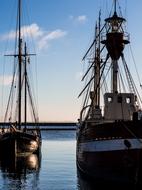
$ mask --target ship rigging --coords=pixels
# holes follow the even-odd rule
[[[38,116],[35,104],[33,100],[33,95],[30,84],[28,68],[30,61],[30,56],[36,55],[28,53],[27,43],[24,39],[24,35],[22,29],[22,6],[23,0],[18,0],[18,11],[16,31],[15,34],[16,34],[15,53],[6,55],[10,57],[14,57],[14,65],[12,82],[11,86],[7,105],[4,120],[4,122],[9,123],[8,126],[1,126],[0,133],[0,150],[2,153],[2,155],[7,154],[18,156],[28,155],[32,153],[39,153],[41,146],[41,137],[40,130],[38,124]],[[30,111],[35,123],[33,130],[28,130],[27,121],[29,118]],[[29,112],[28,107],[31,107]]]
[[[81,81],[85,81],[85,86],[79,95],[79,97],[84,95],[83,106],[80,115],[77,132],[77,165],[80,171],[93,178],[97,181],[114,182],[119,182],[125,184],[140,185],[142,176],[142,167],[140,163],[142,152],[142,115],[141,106],[142,102],[139,90],[136,86],[125,57],[124,48],[130,44],[130,36],[125,30],[126,19],[121,16],[118,12],[118,1],[114,0],[113,3],[113,12],[109,17],[105,19],[104,24],[101,23],[101,11],[99,14],[99,18],[95,28],[95,38],[83,58],[84,62],[89,60],[89,66]]]

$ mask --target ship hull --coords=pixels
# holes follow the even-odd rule
[[[23,156],[28,155],[33,153],[37,153],[39,151],[41,144],[40,138],[33,134],[29,134],[25,132],[17,131],[15,132],[8,132],[1,135],[0,140],[1,157],[6,155],[17,156]]]
[[[112,124],[105,124],[105,131],[103,126],[93,126],[86,128],[78,133],[77,146],[77,163],[78,169],[88,177],[92,179],[97,182],[101,182],[103,181],[107,183],[120,183],[126,185],[133,185],[135,184],[142,185],[142,139],[141,123],[136,123],[138,124],[133,131],[133,136],[128,129],[132,128],[132,123],[126,123],[127,130],[125,129],[121,135],[122,129],[122,124],[110,123]],[[117,125],[117,132],[115,132],[115,124]],[[136,132],[139,136],[135,137]],[[110,131],[106,130],[110,129]],[[110,133],[108,137],[109,131]]]

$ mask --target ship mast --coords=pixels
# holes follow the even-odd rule
[[[21,0],[19,0],[18,3],[18,26],[19,30],[18,35],[18,57],[19,73],[19,82],[18,87],[19,91],[18,96],[18,124],[20,130],[21,128],[21,90],[22,86],[21,85],[21,78],[22,62],[22,46],[21,31]]]
[[[99,14],[99,21],[98,26],[96,23],[96,27],[95,32],[96,34],[95,39],[96,37],[95,49],[95,58],[94,62],[95,60],[94,67],[94,91],[95,95],[94,93],[93,103],[94,107],[100,107],[100,31],[101,15],[101,11]]]
[[[113,64],[112,69],[112,91],[113,93],[117,93],[117,88],[118,90],[117,84],[118,84],[117,80],[118,76],[117,78],[118,72],[118,62],[116,58],[112,59],[112,66]],[[116,10],[116,0],[114,0],[114,15],[117,15]]]
[[[114,0],[114,12],[116,12],[116,8],[117,0]]]
[[[25,123],[25,128],[26,130],[27,116],[27,47],[25,42],[25,72],[24,73],[25,77],[24,75],[25,81],[25,113],[24,117],[25,117],[24,121]]]
[[[129,41],[126,37],[122,26],[125,21],[125,19],[117,15],[117,0],[114,0],[114,11],[113,16],[105,19],[106,25],[106,33],[105,40],[102,41],[102,44],[105,44],[109,55],[111,57],[112,69],[112,76],[111,89],[112,93],[118,93],[118,61],[121,56],[122,56],[124,48],[125,45],[129,43]]]
[[[29,85],[28,81],[27,68],[27,62],[28,64],[30,59],[29,58],[30,56],[34,56],[37,54],[32,54],[28,53],[27,49],[27,45],[25,41],[24,48],[24,54],[21,54],[21,58],[23,55],[24,59],[24,78],[25,82],[24,87],[25,85],[24,93],[25,91],[24,96],[24,122],[25,128],[26,130],[27,120],[27,91],[28,91],[30,86]]]
[[[20,131],[21,127],[22,121],[22,90],[23,86],[22,81],[24,78],[24,93],[25,91],[24,96],[24,116],[23,115],[25,129],[26,129],[27,117],[27,95],[29,95],[32,108],[34,117],[34,119],[36,118],[35,114],[34,105],[32,99],[32,95],[30,89],[30,87],[27,74],[27,62],[29,62],[29,56],[34,56],[37,54],[31,54],[27,52],[27,45],[25,41],[24,46],[24,53],[23,50],[23,43],[21,29],[21,19],[22,13],[21,15],[22,4],[22,0],[18,0],[18,13],[17,19],[18,17],[18,22],[16,34],[17,34],[16,38],[17,38],[18,49],[16,53],[17,54],[13,54],[5,55],[6,56],[13,56],[18,58],[18,96],[17,100],[18,114],[16,120],[17,118],[16,124],[17,122],[17,127]],[[5,118],[6,119],[8,111],[11,96],[11,92],[9,98],[9,99],[6,111]],[[13,88],[13,83],[12,86]]]

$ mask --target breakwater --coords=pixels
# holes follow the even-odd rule
[[[38,127],[42,130],[75,130],[76,128],[76,123],[74,122],[41,122],[35,123],[31,122],[27,122],[27,127],[28,129],[32,129],[36,126],[40,126]],[[0,126],[7,126],[10,124],[7,122],[0,122]],[[22,123],[23,126],[26,126],[24,125],[26,124]],[[13,124],[15,123],[10,123]]]

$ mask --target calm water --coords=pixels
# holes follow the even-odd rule
[[[9,159],[5,160],[0,160],[0,190],[95,190],[107,189],[117,190],[124,189],[140,190],[141,189],[132,187],[126,188],[118,185],[108,186],[104,187],[103,183],[96,186],[89,181],[77,175],[76,162],[76,134],[75,130],[69,131],[61,130],[63,131],[59,131],[53,130],[55,131],[42,131],[42,145],[41,156],[38,157],[34,155],[32,155],[29,157],[16,160]]]
[[[33,155],[25,159],[17,160],[1,161],[0,166],[0,190],[74,190],[78,189],[75,158],[76,158],[75,154],[76,150],[76,142],[75,131],[42,131],[42,146],[41,157],[37,157]]]

